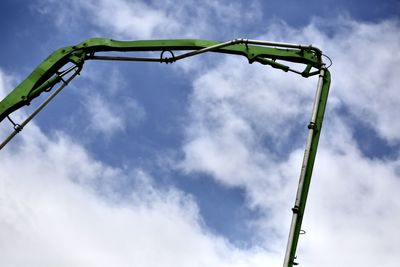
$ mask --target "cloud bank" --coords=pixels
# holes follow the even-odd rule
[[[400,98],[394,94],[397,85],[400,59],[396,53],[399,43],[399,21],[386,21],[379,24],[358,23],[345,18],[332,22],[317,21],[302,29],[293,29],[284,24],[274,26],[260,39],[298,41],[312,43],[322,48],[333,60],[334,64],[331,68],[333,81],[327,115],[316,164],[309,205],[304,226],[311,234],[301,238],[299,257],[301,263],[310,266],[390,266],[399,259],[392,249],[399,246],[396,228],[400,219],[393,211],[399,209],[400,203],[396,197],[399,186],[398,155],[390,160],[386,157],[373,159],[362,153],[363,140],[357,139],[356,132],[364,130],[355,128],[355,122],[362,122],[376,132],[377,138],[387,142],[395,149],[399,138],[396,116]],[[280,241],[288,227],[289,208],[294,197],[298,173],[300,168],[304,139],[299,141],[298,135],[306,135],[305,126],[309,117],[314,85],[275,73],[257,67],[249,69],[230,59],[195,80],[191,110],[193,122],[187,128],[187,141],[183,148],[185,155],[181,167],[188,172],[206,172],[225,185],[246,187],[250,204],[263,207],[266,211],[266,221],[262,223],[268,233],[277,233]],[[335,27],[332,36],[322,32],[318,27]]]
[[[245,251],[239,250],[222,237],[211,233],[204,226],[196,204],[190,196],[172,187],[164,189],[159,188],[145,170],[113,168],[92,158],[88,151],[62,132],[58,132],[51,136],[46,136],[35,123],[30,123],[17,140],[1,152],[2,159],[0,181],[0,253],[2,266],[88,266],[107,266],[111,265],[128,266],[260,266],[266,262],[276,264],[280,260],[274,255],[269,256],[256,248]],[[10,90],[7,76],[1,71],[1,92]],[[7,132],[2,128],[2,136]]]
[[[316,80],[308,80],[257,65],[248,66],[243,60],[227,58],[210,69],[203,68],[193,80],[184,140],[181,149],[183,156],[174,167],[185,174],[205,173],[224,186],[245,188],[248,208],[263,210],[262,218],[254,221],[260,242],[249,249],[238,249],[223,237],[208,230],[195,202],[190,196],[175,188],[160,189],[145,170],[113,167],[94,159],[90,152],[60,130],[49,137],[35,124],[30,125],[16,142],[2,152],[1,176],[0,237],[0,257],[6,266],[54,266],[118,265],[123,266],[250,266],[281,265],[301,162],[303,147]],[[400,260],[395,249],[400,246],[398,233],[400,202],[397,197],[399,185],[400,167],[399,155],[373,158],[363,152],[364,140],[358,138],[355,123],[360,123],[374,132],[377,138],[395,150],[399,144],[398,105],[400,98],[396,91],[399,80],[399,22],[395,20],[372,23],[357,22],[347,18],[339,18],[333,21],[315,20],[304,28],[292,28],[280,22],[259,33],[259,39],[315,44],[334,60],[331,69],[333,80],[327,115],[316,163],[304,225],[307,235],[301,237],[298,254],[299,262],[306,266],[391,266]],[[70,12],[85,13],[85,19],[93,21],[91,31],[129,38],[151,38],[180,34],[184,36],[213,36],[217,34],[213,27],[215,21],[235,27],[237,4],[223,6],[212,1],[203,1],[195,10],[190,3],[177,6],[171,1],[164,1],[159,7],[155,3],[120,1],[100,1],[95,7],[93,1],[72,1],[67,5],[53,1],[45,1],[49,6],[40,6],[43,14],[53,7],[66,7],[60,15],[60,24],[69,19]],[[7,76],[2,72],[0,82],[8,89]],[[103,106],[100,98],[94,104],[96,109]],[[200,17],[204,17],[198,25],[194,23]]]

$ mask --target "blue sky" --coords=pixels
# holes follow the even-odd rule
[[[317,79],[307,79],[257,64],[249,65],[242,57],[210,54],[170,64],[111,62],[86,62],[81,74],[0,153],[0,261],[2,266],[248,266],[282,266],[289,227],[315,88]],[[25,1],[0,2],[2,43],[0,54],[0,96],[4,97],[39,63],[57,48],[78,43],[90,37],[102,37],[124,40],[193,38],[225,41],[236,38],[245,38],[311,44],[316,45],[332,58],[332,86],[303,227],[308,233],[299,240],[298,261],[305,266],[394,266],[399,260],[400,235],[397,229],[400,222],[400,154],[399,94],[396,86],[399,82],[400,42],[399,1],[213,1],[183,1],[76,0],[64,1],[43,0]],[[35,107],[29,106],[12,115],[19,122]],[[4,138],[12,129],[6,121],[0,125],[0,137]]]

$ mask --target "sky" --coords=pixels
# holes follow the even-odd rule
[[[167,267],[226,266],[243,267],[282,266],[302,160],[317,78],[305,78],[255,63],[250,64],[243,58],[230,55],[208,54],[170,64],[126,62],[86,62],[81,74],[0,152],[0,265],[5,267],[32,266],[108,266]],[[127,40],[192,38],[221,41],[242,38],[316,45],[332,59],[332,83],[303,224],[306,234],[300,237],[296,260],[303,266],[315,267],[320,266],[394,266],[399,262],[400,186],[400,95],[397,91],[400,80],[400,2],[396,0],[372,1],[219,1],[167,0],[163,1],[103,0],[32,0],[0,1],[0,30],[2,37],[0,56],[0,98],[4,97],[53,51],[61,47],[77,44],[91,36]],[[19,123],[40,103],[39,99],[11,115]],[[7,120],[0,123],[0,138],[4,139],[13,129]]]

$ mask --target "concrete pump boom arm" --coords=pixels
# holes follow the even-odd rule
[[[331,78],[329,72],[322,59],[322,53],[319,49],[309,45],[303,45],[244,39],[236,39],[226,42],[219,42],[204,40],[188,39],[166,40],[120,41],[109,39],[91,38],[75,46],[70,46],[59,49],[54,52],[34,69],[32,73],[4,98],[0,103],[0,122],[7,117],[14,125],[14,132],[0,145],[1,149],[49,102],[80,72],[86,60],[114,60],[171,63],[184,58],[208,52],[213,52],[245,56],[250,63],[256,62],[286,71],[290,71],[305,77],[319,75],[318,82],[311,119],[308,128],[308,136],[300,176],[291,225],[283,267],[291,267],[295,265],[296,251],[304,213],[320,134],[328,96]],[[54,85],[60,82],[64,83],[57,89],[20,125],[13,122],[9,116],[14,111],[28,104],[42,93],[50,91]],[[158,58],[95,55],[99,52],[153,52],[161,52]],[[302,64],[306,67],[301,71],[296,70],[277,61],[276,60]]]
[[[55,84],[61,81],[60,73],[60,69],[68,63],[72,63],[81,68],[85,60],[93,59],[102,60],[118,60],[149,61],[169,63],[191,56],[209,51],[212,52],[241,55],[246,57],[250,63],[257,62],[287,71],[291,68],[274,61],[280,60],[306,64],[306,68],[301,74],[304,76],[309,76],[311,67],[319,69],[322,65],[321,54],[319,50],[311,46],[292,45],[288,44],[263,42],[244,39],[236,39],[225,43],[203,40],[156,40],[134,41],[118,41],[109,39],[97,38],[91,38],[75,46],[64,47],[55,51],[47,58],[23,81],[7,96],[0,103],[0,122],[11,113],[21,107],[28,104],[42,93],[50,88]],[[109,51],[122,52],[159,51],[171,51],[172,58],[139,58],[95,56],[96,52],[111,52]],[[175,56],[172,51],[186,51],[193,50],[191,52]],[[277,44],[283,47],[277,49]]]

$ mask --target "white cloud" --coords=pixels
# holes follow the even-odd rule
[[[391,266],[400,259],[394,248],[400,247],[399,236],[397,226],[400,222],[400,202],[397,197],[400,186],[400,177],[396,169],[399,165],[399,160],[391,161],[365,158],[357,147],[355,141],[348,134],[350,126],[337,121],[331,123],[329,130],[333,131],[325,136],[331,136],[324,139],[318,157],[307,215],[303,226],[309,233],[301,238],[299,255],[305,265],[314,266]]]
[[[0,187],[2,205],[0,209],[0,254],[3,266],[24,266],[28,264],[32,266],[85,266],[89,265],[100,266],[116,265],[121,266],[205,266],[262,266],[266,261],[275,264],[280,258],[256,250],[240,251],[221,238],[208,233],[202,226],[195,203],[185,195],[175,190],[161,191],[153,187],[146,174],[139,170],[128,174],[136,185],[132,190],[132,196],[116,200],[98,195],[89,184],[108,178],[103,187],[127,174],[103,165],[90,159],[82,148],[62,135],[54,139],[46,138],[46,142],[39,144],[32,140],[26,140],[20,149],[2,152],[1,180]]]
[[[223,238],[210,233],[203,225],[195,202],[188,196],[174,188],[159,189],[153,184],[152,179],[144,170],[112,168],[92,158],[84,148],[60,132],[52,136],[47,136],[32,122],[17,139],[1,151],[2,163],[0,167],[0,254],[2,266],[93,266],[194,266],[264,266],[265,263],[278,264],[281,258],[274,253],[266,253],[260,249],[239,250]],[[0,72],[1,81],[7,80],[7,76]],[[0,88],[0,93],[7,90]]]
[[[396,214],[400,209],[400,202],[397,197],[399,185],[398,159],[387,160],[371,160],[359,151],[362,140],[352,138],[354,127],[347,116],[350,112],[352,119],[367,122],[380,137],[396,145],[399,139],[397,117],[400,98],[395,92],[398,83],[399,59],[397,53],[400,35],[398,21],[389,21],[373,24],[361,23],[342,18],[337,20],[321,25],[321,21],[315,21],[305,28],[293,29],[284,24],[274,26],[261,39],[315,44],[320,47],[333,59],[332,74],[333,79],[326,121],[322,136],[322,145],[317,156],[316,169],[311,187],[311,197],[304,224],[310,234],[301,238],[299,257],[301,262],[308,266],[391,266],[399,260],[398,254],[391,249],[399,246],[396,228],[400,221]],[[195,80],[191,106],[191,124],[187,126],[187,138],[183,150],[185,156],[180,166],[186,172],[206,172],[225,185],[246,188],[250,206],[256,205],[266,210],[266,221],[259,225],[266,228],[267,233],[273,232],[277,235],[276,247],[283,247],[288,228],[289,218],[301,165],[302,147],[305,138],[315,84],[264,67],[246,66],[240,62],[228,59],[214,68],[203,73]],[[287,138],[295,140],[282,159],[279,149],[281,144],[287,145]],[[318,28],[330,26],[332,33],[328,36]],[[303,141],[296,140],[298,135],[304,135]]]
[[[400,27],[398,20],[389,20],[378,23],[368,23],[356,22],[344,16],[334,20],[328,21],[317,19],[307,27],[298,29],[291,28],[284,24],[279,24],[270,31],[264,38],[276,40],[283,40],[300,43],[311,43],[323,49],[324,52],[332,58],[333,64],[331,68],[333,83],[330,105],[339,105],[346,107],[351,114],[370,125],[381,137],[394,144],[399,142],[400,124],[396,116],[400,111],[398,103],[400,99],[397,90],[400,56],[397,52],[400,47],[400,35],[397,31]],[[327,30],[331,36],[321,33],[320,28]]]
[[[85,98],[85,106],[89,114],[89,120],[88,131],[93,131],[103,133],[106,137],[110,137],[114,134],[120,131],[124,131],[126,129],[126,125],[131,124],[137,124],[145,118],[145,112],[142,106],[134,99],[125,99],[124,102],[117,106],[113,104],[104,97],[98,94]]]
[[[261,15],[256,1],[245,5],[240,2],[236,2],[224,3],[210,0],[202,1],[185,0],[175,1],[170,0],[164,1],[137,1],[117,0],[111,1],[107,0],[95,1],[91,0],[87,1],[77,0],[64,2],[49,0],[42,0],[37,7],[40,13],[51,14],[57,9],[57,17],[58,25],[64,27],[66,22],[77,21],[91,26],[98,31],[109,35],[110,34],[115,38],[137,39],[160,38],[176,38],[206,36],[214,36],[224,34],[221,30],[222,25],[228,29],[234,28],[238,29],[244,26],[243,21],[253,20],[253,22],[259,20]],[[75,25],[77,28],[82,25]]]
[[[247,190],[249,207],[263,208],[266,217],[262,218],[260,237],[269,236],[264,240],[267,246],[284,250],[285,237],[290,223],[289,207],[292,203],[302,158],[300,147],[304,139],[300,139],[301,143],[293,137],[293,131],[306,136],[306,127],[299,128],[299,121],[306,125],[310,115],[316,80],[310,81],[260,65],[248,65],[244,59],[227,59],[216,67],[199,76],[194,83],[194,90],[191,105],[191,122],[187,128],[187,139],[183,148],[185,156],[180,166],[186,173],[195,172],[206,172],[225,185],[243,187]],[[287,151],[287,145],[294,147],[295,151]]]
[[[90,115],[90,129],[94,129],[104,133],[107,135],[111,135],[114,132],[124,129],[124,121],[118,115],[113,113],[112,109],[106,101],[98,95],[90,97],[90,99],[87,99],[88,105],[87,104],[88,111]]]
[[[106,70],[101,68],[93,68],[88,66],[82,75],[82,80],[76,81],[77,87],[74,91],[78,93],[86,116],[80,116],[79,119],[85,121],[87,126],[84,130],[89,133],[99,133],[107,138],[111,138],[117,133],[125,131],[128,126],[138,126],[146,119],[146,112],[144,107],[135,99],[126,93],[132,90],[118,69],[112,67]],[[104,76],[104,72],[108,74],[105,80],[99,80],[98,77]]]
[[[400,98],[397,92],[397,85],[400,77],[396,74],[400,72],[400,54],[395,52],[400,49],[400,35],[398,30],[400,26],[398,21],[387,21],[379,24],[359,24],[350,22],[346,25],[351,34],[351,38],[344,38],[344,36],[338,35],[328,44],[326,49],[332,56],[337,63],[332,67],[333,71],[342,76],[337,78],[336,86],[338,96],[350,107],[350,111],[356,116],[366,122],[377,131],[380,136],[393,143],[398,143],[400,140],[400,123],[396,117],[400,110],[398,105]]]
[[[266,212],[266,221],[259,221],[260,235],[273,231],[275,240],[266,240],[272,251],[280,251],[272,255],[262,250],[240,251],[202,228],[194,203],[182,207],[181,200],[188,200],[179,191],[166,192],[155,190],[155,196],[143,205],[139,202],[112,204],[75,181],[107,181],[125,174],[125,170],[111,169],[90,158],[84,150],[63,135],[49,139],[34,124],[24,136],[22,149],[16,153],[7,152],[1,173],[8,173],[9,178],[2,180],[3,195],[10,196],[3,199],[2,211],[4,220],[2,245],[9,240],[15,240],[10,250],[1,250],[14,266],[19,258],[14,251],[32,251],[38,255],[51,249],[55,255],[71,258],[76,254],[81,264],[94,263],[100,265],[114,259],[143,266],[157,265],[157,259],[166,266],[198,265],[219,266],[239,264],[259,266],[269,264],[280,265],[302,156],[301,140],[295,139],[284,155],[278,155],[279,149],[287,148],[287,139],[305,135],[315,85],[311,82],[261,66],[245,66],[230,58],[213,69],[202,73],[195,81],[191,110],[192,115],[183,149],[185,156],[179,167],[186,172],[207,172],[224,185],[245,187],[250,207],[263,207]],[[398,144],[400,124],[397,119],[399,96],[396,92],[399,68],[399,21],[388,21],[372,24],[340,18],[331,22],[315,21],[307,27],[296,29],[284,25],[277,25],[260,38],[269,40],[312,43],[322,48],[335,61],[331,69],[333,80],[326,122],[317,159],[304,226],[309,233],[300,240],[299,262],[309,266],[394,266],[400,259],[394,248],[399,247],[397,231],[400,206],[398,198],[399,159],[385,160],[381,159],[371,160],[361,153],[358,146],[362,145],[350,135],[354,128],[340,109],[345,108],[355,119],[367,122],[380,137],[394,144]],[[112,2],[72,1],[66,5],[59,3],[65,9],[60,21],[67,19],[68,12],[86,13],[98,31],[126,38],[153,38],[173,35],[186,36],[214,36],[221,25],[235,26],[239,24],[220,24],[215,30],[205,21],[214,21],[211,15],[202,12],[209,8],[223,11],[216,16],[220,20],[236,6],[221,6],[215,1],[204,1],[193,10],[166,0],[158,6],[141,2],[131,3],[123,0]],[[82,255],[75,245],[82,235],[82,247],[107,252],[95,257]],[[25,176],[30,178],[36,191],[28,192]],[[143,24],[138,30],[135,16],[140,10]],[[53,236],[65,241],[66,247],[55,246]],[[136,225],[129,232],[123,231],[126,221]],[[154,253],[165,249],[167,253],[154,260]],[[60,224],[66,229],[62,236],[54,225]],[[321,32],[319,27],[330,28],[330,36]],[[104,178],[97,174],[106,170],[109,174]],[[53,258],[47,253],[49,264],[54,265]],[[116,19],[114,14],[120,14],[124,20]],[[82,173],[83,178],[76,179],[76,173]],[[143,251],[143,242],[146,242],[148,250]],[[158,218],[158,212],[168,218]],[[39,240],[39,245],[28,240]],[[54,184],[54,176],[60,184]],[[25,233],[17,229],[29,229]],[[131,172],[133,178],[139,173]],[[187,239],[195,241],[188,245]]]

